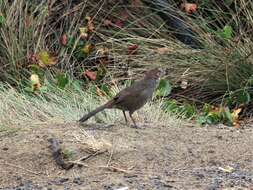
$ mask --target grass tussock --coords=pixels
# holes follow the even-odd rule
[[[90,91],[80,91],[69,89],[62,90],[57,88],[48,89],[47,93],[43,95],[30,95],[26,93],[21,93],[8,85],[1,84],[0,89],[0,97],[2,101],[0,103],[0,117],[1,125],[8,126],[30,125],[31,123],[34,125],[44,123],[56,123],[75,122],[82,116],[98,106],[106,102],[109,99],[105,97],[95,98]],[[143,125],[146,121],[158,124],[174,125],[180,122],[176,118],[165,113],[159,108],[160,104],[154,103],[148,104],[137,113],[135,115],[139,124]],[[124,123],[124,119],[122,113],[118,110],[107,110],[97,115],[89,120],[88,123],[94,122],[110,124],[117,122]]]
[[[125,62],[137,72],[139,68],[146,68],[155,65],[162,67],[167,70],[167,76],[173,83],[175,87],[179,86],[182,81],[187,81],[188,85],[187,89],[180,92],[187,99],[195,99],[196,101],[213,102],[221,102],[225,96],[240,90],[248,90],[252,95],[252,86],[249,84],[252,79],[253,45],[252,38],[249,32],[249,28],[252,28],[252,9],[253,5],[252,2],[239,1],[234,7],[226,7],[226,15],[219,5],[214,3],[207,4],[210,8],[203,6],[202,10],[199,11],[199,15],[190,17],[182,13],[178,13],[184,20],[185,25],[195,31],[197,40],[201,42],[202,48],[198,50],[192,49],[172,37],[171,32],[161,19],[158,19],[155,13],[160,11],[156,10],[151,11],[147,6],[141,6],[137,8],[131,7],[117,7],[119,15],[125,12],[129,14],[128,19],[122,29],[116,28],[113,33],[114,35],[110,36],[107,30],[99,30],[103,35],[105,41],[112,43],[114,48],[114,57],[117,57],[121,62]],[[137,53],[129,58],[128,52],[125,50],[132,44],[139,44]],[[170,9],[165,8],[164,13],[170,15]],[[238,23],[243,21],[248,24],[243,26]],[[135,14],[133,14],[135,10],[140,10]],[[205,15],[209,11],[209,18]],[[209,19],[214,16],[216,20]]]

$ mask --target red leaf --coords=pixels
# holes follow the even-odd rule
[[[134,45],[130,45],[128,48],[128,55],[132,55],[136,53],[139,46],[136,44],[132,44]]]
[[[115,25],[119,27],[119,28],[123,28],[124,24],[122,20],[117,20],[115,23]]]
[[[96,80],[96,76],[97,77],[95,72],[87,70],[87,71],[84,72],[84,75],[88,77],[90,79],[94,81]]]
[[[68,38],[66,34],[63,34],[60,39],[60,43],[64,46],[66,46],[68,42]]]
[[[181,7],[186,13],[191,14],[197,11],[197,4],[191,3],[183,3],[182,2]]]
[[[95,29],[95,27],[93,23],[93,19],[89,16],[86,17],[87,22],[87,26],[88,32],[92,33]]]

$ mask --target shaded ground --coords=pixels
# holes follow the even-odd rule
[[[98,189],[111,190],[127,187],[131,189],[223,189],[253,189],[253,128],[249,126],[244,129],[210,127],[206,128],[194,127],[183,127],[157,126],[153,124],[146,124],[140,129],[134,129],[123,125],[117,126],[80,126],[73,124],[53,125],[53,124],[29,128],[10,134],[0,133],[0,189],[81,189],[94,190]],[[55,163],[48,147],[48,138],[53,136],[62,142],[61,146],[68,152],[69,159],[74,160],[98,151],[109,150],[82,162],[87,166],[82,167],[76,166],[68,171],[60,169]]]

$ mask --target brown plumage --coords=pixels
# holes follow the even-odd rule
[[[145,77],[141,80],[136,82],[132,85],[131,86],[124,89],[117,94],[114,98],[103,105],[90,112],[79,120],[79,122],[83,122],[87,120],[99,112],[105,109],[117,108],[123,111],[124,117],[127,124],[127,120],[126,116],[125,111],[128,111],[130,117],[134,124],[134,127],[138,127],[137,126],[134,119],[133,120],[132,114],[137,110],[141,108],[146,102],[152,98],[152,95],[156,87],[157,83],[158,80],[161,74],[161,70],[157,68],[148,71],[145,73]]]

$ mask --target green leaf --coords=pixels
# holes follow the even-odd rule
[[[234,101],[232,96],[230,94],[229,96],[225,98],[225,105],[229,107],[230,108],[232,108],[234,104]]]
[[[102,84],[100,88],[101,91],[105,94],[110,97],[113,97],[113,95],[108,85]]]
[[[78,60],[80,61],[88,57],[87,56],[82,50],[83,49],[78,49],[74,51],[74,57]]]
[[[29,69],[31,72],[31,74],[35,74],[39,75],[40,78],[43,78],[45,74],[45,71],[40,67],[38,66],[40,65],[33,64],[31,65],[29,65]]]
[[[99,81],[102,80],[105,76],[107,71],[104,66],[100,66],[97,71],[97,79],[95,80]]]
[[[62,74],[57,74],[56,79],[57,77],[57,86],[62,89],[64,89],[67,84],[68,84],[69,80],[67,76],[68,75]]]
[[[177,112],[177,111],[179,107],[177,104],[176,100],[166,100],[162,105],[162,109],[166,111],[164,112],[175,112],[173,113]]]
[[[224,40],[228,40],[232,38],[233,30],[231,26],[227,25],[226,26],[225,25],[223,29],[221,33],[220,31],[219,34]]]
[[[197,111],[195,107],[193,105],[187,104],[183,104],[183,105],[179,107],[179,112],[185,116],[183,117],[190,118],[191,118],[196,115]]]
[[[203,125],[207,123],[207,119],[206,116],[201,116],[197,117],[197,123],[201,125]]]
[[[216,124],[220,122],[221,121],[221,117],[219,112],[211,112],[207,115],[206,119],[207,117],[207,124]]]
[[[168,83],[170,82],[164,79],[161,79],[158,86],[156,90],[155,96],[161,97],[162,96],[168,96],[171,92],[172,88],[170,83]]]
[[[42,88],[41,86],[39,90],[40,92],[41,93],[45,93],[49,90],[48,89],[46,86],[42,86]]]
[[[230,110],[227,108],[225,108],[223,114],[224,114],[223,118],[224,117],[223,119],[225,123],[227,123],[229,125],[233,125],[233,120]]]
[[[71,49],[71,51],[75,43],[75,38],[74,38],[70,36],[68,39],[67,47]]]
[[[243,104],[249,104],[251,100],[251,97],[248,91],[243,90],[241,91],[237,94],[237,104],[240,104],[238,105]]]
[[[208,114],[212,109],[211,105],[209,104],[204,104],[203,109],[204,114],[207,115],[208,115]]]
[[[0,13],[0,27],[4,25],[6,20],[4,16]]]
[[[28,86],[24,88],[25,91],[30,93],[33,92],[34,92],[33,86]]]

